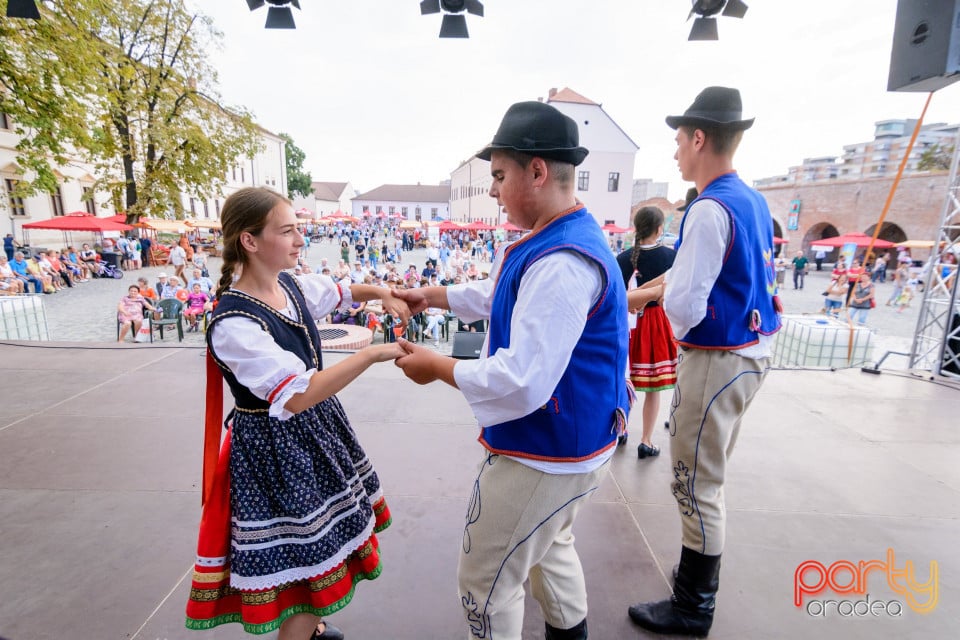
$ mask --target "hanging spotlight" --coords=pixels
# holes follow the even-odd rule
[[[13,18],[40,19],[40,14],[35,0],[8,0],[6,12],[6,17]]]
[[[296,27],[290,6],[300,9],[299,0],[246,0],[249,8],[252,11],[260,8],[266,4],[270,4],[265,24],[265,28],[272,29],[295,29]]]
[[[742,0],[692,0],[692,7],[687,19],[688,20],[695,15],[701,16],[694,20],[688,39],[692,41],[699,40],[718,40],[718,33],[717,22],[714,16],[722,11],[722,15],[728,17],[743,18],[748,8]]]
[[[420,4],[421,15],[434,14],[444,12],[439,38],[469,38],[466,22],[466,17],[461,13],[465,12],[482,17],[485,12],[481,0],[422,0]]]

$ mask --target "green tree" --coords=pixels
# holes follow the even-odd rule
[[[919,170],[923,171],[932,170],[949,170],[954,151],[953,146],[942,147],[938,144],[934,144],[923,151],[917,166]]]
[[[292,199],[299,193],[303,198],[313,193],[311,173],[303,171],[303,165],[306,155],[300,148],[295,145],[292,137],[285,133],[279,133],[280,137],[285,140],[285,156],[287,175],[288,197]]]
[[[23,138],[20,151],[24,167],[36,175],[25,188],[49,190],[52,171],[71,147],[96,166],[100,184],[126,207],[129,222],[143,214],[162,216],[170,212],[182,218],[181,193],[203,197],[219,192],[238,157],[252,157],[260,142],[250,114],[242,108],[225,108],[217,91],[217,74],[207,61],[207,53],[222,37],[207,17],[187,11],[182,0],[47,0],[41,7],[41,21],[0,19],[3,51],[0,56],[0,108],[10,114]]]

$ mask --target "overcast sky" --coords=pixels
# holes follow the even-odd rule
[[[204,0],[202,9],[224,34],[224,50],[211,53],[225,103],[248,107],[267,130],[289,133],[306,154],[305,167],[317,181],[349,181],[362,192],[384,184],[437,183],[492,138],[505,109],[514,102],[545,97],[550,87],[568,87],[600,104],[638,145],[634,176],[670,182],[670,199],[681,199],[686,189],[673,162],[674,134],[664,123],[665,115],[682,113],[702,88],[713,84],[740,88],[746,117],[757,117],[736,155],[736,166],[747,181],[782,173],[805,158],[842,155],[842,145],[872,139],[875,120],[919,117],[927,94],[886,92],[896,0],[750,0],[745,19],[719,18],[719,42],[687,42],[689,0],[485,0],[485,17],[468,16],[469,40],[438,39],[441,16],[419,16],[419,0],[301,0],[303,11],[294,10],[297,30],[264,30],[266,8],[250,12],[243,0]],[[926,122],[960,122],[960,86],[951,85],[934,94]]]

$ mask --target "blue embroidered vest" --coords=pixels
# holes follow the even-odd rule
[[[306,302],[299,284],[294,277],[285,272],[280,272],[279,282],[293,302],[299,318],[306,322],[296,322],[262,302],[239,291],[229,290],[223,294],[214,312],[206,333],[208,347],[230,388],[237,408],[248,410],[269,410],[269,402],[257,397],[239,382],[229,369],[217,356],[211,342],[214,325],[223,318],[240,316],[258,321],[284,349],[294,354],[302,360],[308,369],[322,369],[321,343],[316,324],[307,310]]]
[[[758,334],[771,335],[781,327],[773,258],[772,220],[766,201],[760,193],[750,188],[734,173],[727,173],[717,178],[706,187],[695,202],[704,199],[715,200],[729,215],[731,233],[721,271],[708,297],[706,315],[703,320],[677,341],[682,345],[696,348],[734,350],[758,343]],[[680,225],[677,249],[682,245],[686,215]]]
[[[618,431],[625,423],[630,401],[625,377],[628,349],[626,294],[615,260],[596,222],[584,207],[580,206],[538,231],[527,236],[506,249],[494,292],[489,330],[489,353],[510,345],[510,324],[522,278],[527,269],[538,260],[556,251],[574,251],[594,261],[602,271],[602,294],[588,314],[585,328],[572,354],[571,360],[547,403],[532,413],[519,419],[484,427],[479,441],[492,452],[518,457],[557,462],[568,462],[589,459],[615,445]],[[549,323],[550,310],[545,308],[542,321]]]

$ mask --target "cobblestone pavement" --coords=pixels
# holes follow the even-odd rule
[[[153,285],[161,271],[173,272],[169,267],[150,267],[135,271],[127,271],[121,280],[97,279],[43,298],[50,337],[55,341],[98,342],[114,342],[116,338],[116,306],[130,284],[142,275]],[[898,313],[895,308],[884,306],[893,286],[890,281],[877,284],[878,307],[869,313],[868,325],[875,333],[874,357],[878,358],[888,350],[909,351],[916,326],[920,300],[919,295],[903,313]],[[805,286],[800,290],[793,289],[789,270],[781,298],[787,314],[818,314],[823,306],[822,292],[826,287],[831,273],[826,265],[821,273],[813,270],[807,276]],[[319,265],[321,258],[327,258],[330,264],[336,264],[339,259],[339,246],[325,241],[313,243],[307,253],[308,262],[314,266]],[[425,262],[425,250],[404,253],[403,265],[414,263],[421,267]],[[221,262],[220,258],[210,258],[209,263],[210,276],[215,282],[219,278]],[[203,333],[186,333],[183,345],[203,345]],[[168,345],[176,343],[176,334],[167,332],[162,343]],[[439,351],[449,354],[453,343],[441,340]],[[157,332],[154,343],[161,341]],[[375,340],[382,339],[379,333]],[[428,340],[425,345],[432,346]]]

